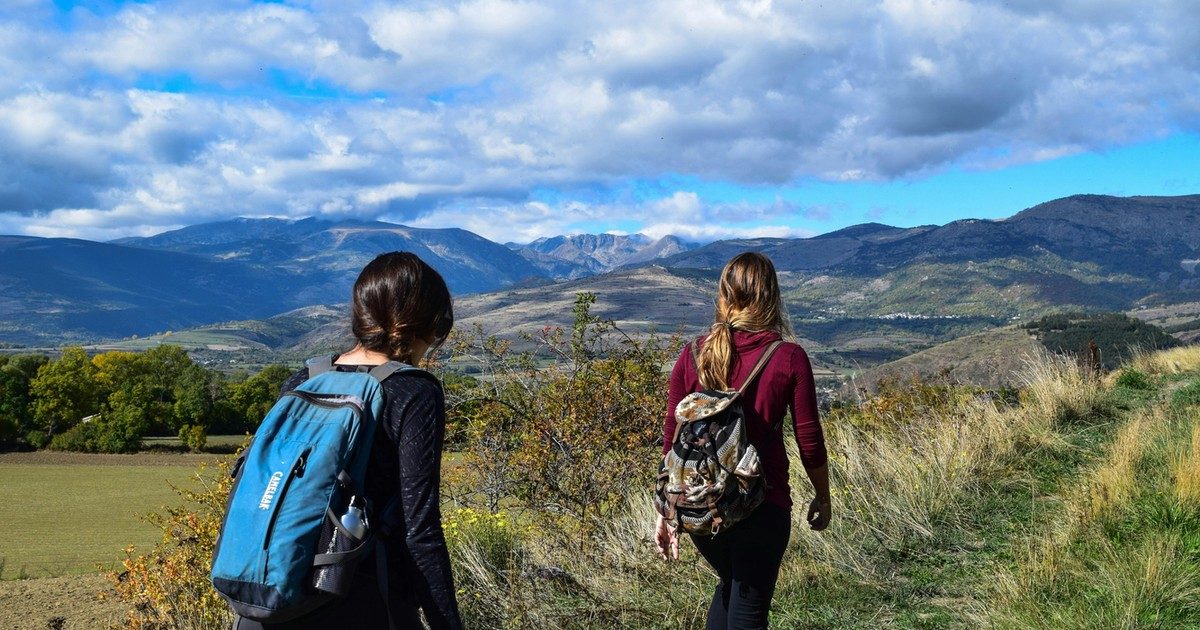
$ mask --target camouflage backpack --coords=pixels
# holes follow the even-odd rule
[[[765,492],[757,450],[748,442],[741,396],[758,376],[782,341],[777,341],[767,347],[741,387],[735,390],[707,390],[690,394],[681,400],[676,408],[676,428],[671,447],[661,464],[656,486],[656,509],[673,527],[695,535],[713,535],[745,518],[763,501]],[[698,365],[699,345],[692,343],[692,360]]]

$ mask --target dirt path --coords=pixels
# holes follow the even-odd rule
[[[98,574],[35,579],[0,581],[0,628],[16,630],[45,630],[53,627],[52,620],[59,617],[64,620],[60,627],[66,630],[103,629],[119,622],[123,618],[124,606],[118,601],[107,579]]]

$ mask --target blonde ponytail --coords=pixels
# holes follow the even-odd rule
[[[732,258],[723,269],[720,277],[714,321],[699,356],[698,374],[701,385],[706,389],[730,390],[729,377],[736,359],[733,338],[733,330],[753,331],[774,330],[786,338],[793,336],[786,311],[782,304],[776,271],[769,258],[757,252],[745,252]]]

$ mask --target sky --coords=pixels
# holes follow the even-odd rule
[[[379,219],[419,227],[461,227],[501,242],[572,233],[639,232],[699,240],[756,236],[809,236],[868,221],[908,226],[972,218],[1003,218],[1038,203],[1073,194],[1172,195],[1200,193],[1200,11],[1193,0],[1095,0],[555,1],[384,2],[367,0],[180,0],[176,1],[6,0],[0,4],[0,233],[107,240],[240,216]]]

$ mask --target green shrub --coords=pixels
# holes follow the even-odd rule
[[[1173,407],[1179,408],[1200,405],[1200,380],[1196,380],[1175,391],[1172,397],[1171,403]]]
[[[204,426],[198,425],[186,425],[181,427],[178,436],[182,445],[186,447],[192,452],[197,453],[203,451],[207,440],[207,432]]]
[[[24,436],[27,443],[37,449],[45,448],[49,445],[50,439],[48,435],[44,432],[39,430],[34,430],[29,432]]]
[[[1144,391],[1150,391],[1156,388],[1152,379],[1144,373],[1132,367],[1127,367],[1121,371],[1115,383],[1116,387]]]
[[[139,450],[148,425],[142,410],[137,407],[121,405],[91,419],[80,423],[57,435],[49,443],[49,448],[55,450],[100,453],[131,453]]]
[[[86,452],[95,452],[91,446],[95,440],[97,433],[91,422],[74,426],[65,432],[53,436],[46,445],[52,450]]]
[[[51,450],[97,453],[128,453],[137,451],[141,444],[141,433],[130,436],[110,423],[95,420],[77,425],[63,433],[54,436],[48,445]]]

